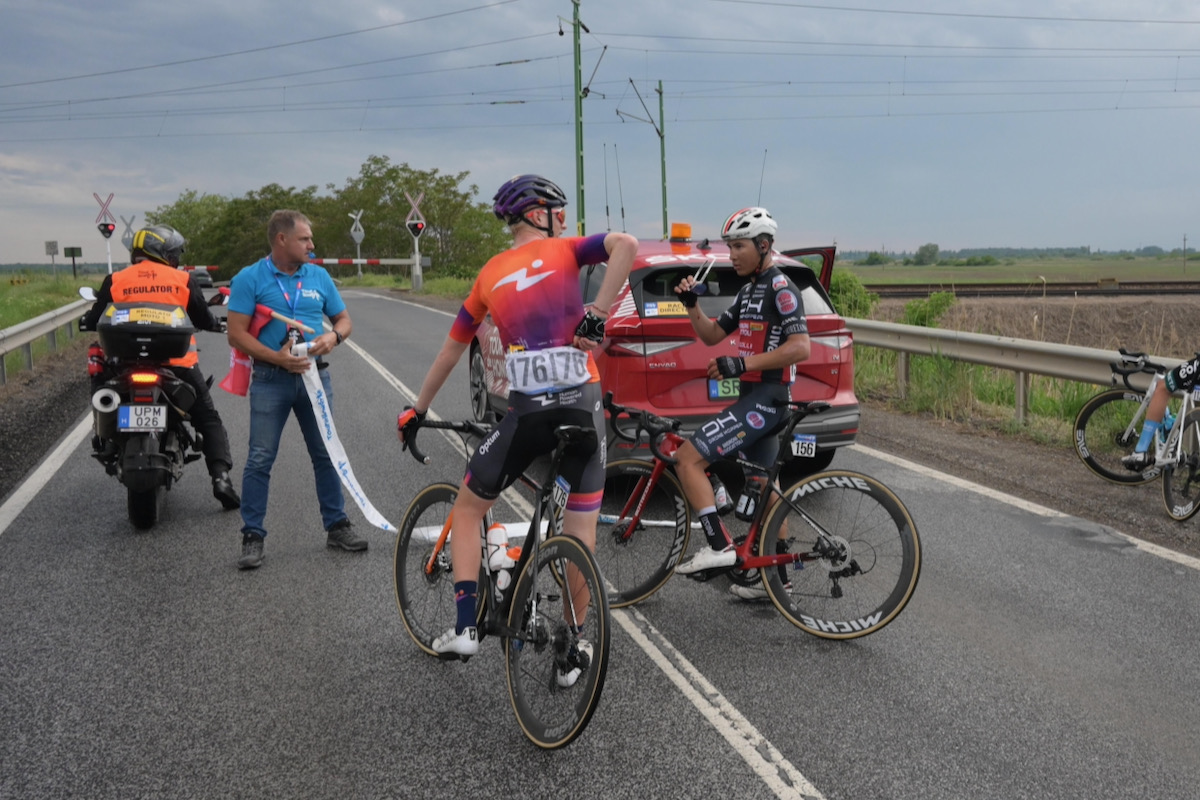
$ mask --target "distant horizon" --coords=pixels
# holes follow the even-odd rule
[[[939,248],[939,256],[951,257],[1002,252],[1008,257],[1020,257],[1024,253],[1028,257],[1048,253],[1084,253],[1088,255],[1132,255],[1150,258],[1184,252],[1182,247],[1167,248],[1157,245],[1145,245],[1133,248],[1115,250],[1093,249],[1085,245],[1033,247],[991,246],[983,247]],[[915,256],[916,251],[881,249],[843,248],[838,246],[837,256],[852,260],[850,256],[865,257],[873,253],[878,253],[891,257],[899,258]],[[72,267],[70,261],[59,260],[55,262],[0,262],[0,270],[31,269],[50,269],[60,267]],[[107,272],[109,262],[105,261],[75,261],[75,270],[94,268]],[[113,260],[114,269],[122,268],[127,265],[126,257]],[[322,256],[317,258],[355,258],[355,255],[335,256]],[[1190,254],[1197,252],[1196,248],[1188,247],[1185,253]],[[195,266],[188,263],[181,266]],[[372,257],[364,254],[364,258]]]

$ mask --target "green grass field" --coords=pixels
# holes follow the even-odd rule
[[[1070,258],[1037,258],[1005,259],[994,265],[974,266],[931,265],[925,266],[905,265],[899,262],[885,265],[864,266],[854,262],[837,261],[837,268],[846,269],[867,285],[888,284],[937,283],[955,284],[1015,282],[1019,283],[1064,282],[1082,282],[1114,279],[1118,281],[1200,281],[1200,257],[1192,255],[1186,264],[1181,257],[1138,257],[1114,255],[1099,255]]]

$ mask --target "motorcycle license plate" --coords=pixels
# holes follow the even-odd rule
[[[118,411],[118,430],[122,432],[138,432],[165,431],[167,406],[163,405],[136,404],[134,405],[120,405]]]
[[[816,439],[815,435],[807,434],[795,434],[791,446],[792,455],[796,457],[810,458],[815,457],[816,451]]]

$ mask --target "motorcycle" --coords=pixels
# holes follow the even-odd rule
[[[203,437],[186,423],[197,395],[195,389],[171,370],[168,360],[186,355],[196,329],[181,309],[147,302],[110,304],[94,328],[100,339],[89,347],[88,373],[92,381],[92,404],[94,420],[93,455],[126,488],[128,520],[138,529],[150,529],[158,522],[167,491],[182,477],[184,466],[203,457]],[[96,294],[89,286],[78,290],[82,298],[95,302]],[[80,331],[88,330],[82,317],[79,322]],[[219,304],[223,298],[219,294],[210,304]]]

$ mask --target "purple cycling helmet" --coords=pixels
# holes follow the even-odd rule
[[[496,217],[510,225],[523,220],[525,214],[532,209],[541,208],[559,208],[567,206],[567,199],[561,188],[554,183],[538,175],[526,174],[513,177],[502,185],[493,198],[493,210]]]

